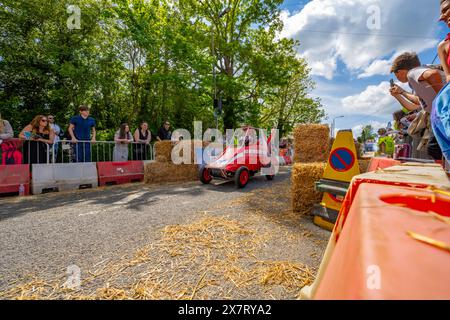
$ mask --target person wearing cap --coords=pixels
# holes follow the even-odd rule
[[[417,54],[412,52],[405,52],[394,59],[391,69],[391,73],[394,73],[397,79],[403,83],[408,83],[410,87],[414,90],[414,94],[409,94],[397,85],[394,85],[391,89],[391,93],[403,106],[409,110],[413,110],[422,109],[422,113],[428,116],[432,113],[433,105],[434,100],[446,82],[445,75],[443,71],[427,66],[423,66]],[[431,135],[428,141],[427,150],[429,156],[436,160],[442,160],[442,152],[437,140],[431,130],[431,124],[429,128]]]
[[[79,107],[79,115],[75,116],[70,119],[70,123],[68,131],[71,138],[72,143],[76,144],[75,150],[76,158],[76,162],[91,162],[91,142],[94,143],[96,142],[96,120],[89,116],[90,112],[89,108],[83,105]]]

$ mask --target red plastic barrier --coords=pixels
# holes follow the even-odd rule
[[[124,184],[136,182],[142,182],[144,179],[144,166],[143,161],[129,161],[127,162],[101,162],[97,163],[97,167],[99,180],[99,186],[114,185]]]
[[[450,299],[450,253],[437,247],[417,240],[408,235],[410,232],[445,243],[450,243],[450,228],[445,222],[437,218],[435,214],[447,216],[450,203],[450,197],[427,190],[363,183],[356,194],[346,225],[323,273],[314,298],[321,300],[345,300],[349,299],[378,300],[419,300]]]
[[[401,165],[401,162],[393,159],[387,158],[373,158],[371,161],[367,172],[374,172],[378,170],[379,169],[384,169],[395,166],[400,165]]]
[[[448,185],[448,180],[443,170],[439,166],[433,165],[416,164],[418,165],[406,165],[396,166],[381,172],[375,172],[369,173],[356,177],[352,182],[343,203],[334,231],[334,238],[337,242],[345,224],[357,192],[360,186],[365,183],[380,185],[391,185],[416,188],[417,189],[426,189],[433,185],[440,186]]]
[[[22,183],[25,188],[25,195],[29,195],[30,191],[30,165],[24,165],[20,164],[18,165],[0,165],[0,194],[19,193],[19,188]]]

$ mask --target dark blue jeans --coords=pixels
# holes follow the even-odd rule
[[[76,162],[78,163],[91,162],[91,143],[83,142],[78,142],[75,149],[76,151]]]

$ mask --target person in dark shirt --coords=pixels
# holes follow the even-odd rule
[[[70,125],[68,131],[71,137],[72,143],[76,144],[76,162],[91,162],[91,143],[89,142],[95,143],[96,139],[96,128],[95,130],[96,123],[94,119],[89,116],[90,111],[88,107],[81,105],[79,109],[80,114],[71,118],[70,121]]]
[[[133,160],[147,160],[150,148],[150,143],[152,139],[152,134],[148,127],[148,123],[143,120],[140,125],[136,130],[134,134],[134,141],[137,143],[133,145]]]
[[[24,155],[24,164],[41,164],[48,163],[49,147],[54,143],[55,135],[53,130],[50,126],[47,117],[43,115],[37,115],[30,124],[25,127],[19,135],[19,138],[25,140],[23,149]]]
[[[163,125],[161,127],[158,132],[157,139],[159,141],[167,140],[171,140],[172,133],[170,130],[170,123],[169,121],[165,121]]]

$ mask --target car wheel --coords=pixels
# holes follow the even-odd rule
[[[200,181],[204,184],[210,184],[213,179],[210,173],[209,169],[208,169],[205,167],[203,167],[200,171]]]
[[[265,176],[268,181],[270,181],[274,180],[274,177],[276,176],[272,175],[267,175]]]
[[[248,183],[250,176],[248,169],[245,167],[240,167],[236,173],[235,178],[235,183],[236,187],[240,188],[244,188]]]

